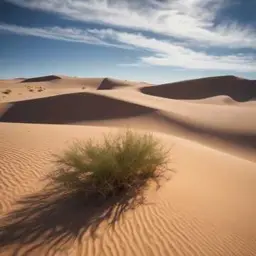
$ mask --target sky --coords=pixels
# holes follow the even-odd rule
[[[131,80],[136,80],[154,83],[161,83],[192,79],[201,77],[225,75],[233,75],[250,79],[256,79],[256,0],[86,0],[0,0],[0,79],[42,76],[51,74],[84,77],[110,77]]]

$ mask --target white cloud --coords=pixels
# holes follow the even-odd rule
[[[147,37],[140,33],[132,33],[122,32],[111,29],[90,29],[84,30],[72,28],[62,28],[58,27],[44,28],[36,28],[26,27],[4,24],[0,24],[0,30],[8,31],[14,33],[42,37],[46,38],[91,44],[95,44],[114,47],[118,47],[130,49],[139,49],[145,51],[138,51],[139,55],[137,60],[132,63],[125,63],[120,65],[138,66],[143,64],[150,65],[167,66],[191,69],[224,70],[248,72],[256,71],[256,59],[252,57],[241,54],[235,55],[226,55],[219,56],[211,55],[201,51],[196,51],[183,45],[179,45],[167,40],[161,40],[151,37]]]
[[[256,49],[256,29],[252,26],[242,26],[236,21],[222,22],[215,26],[215,20],[220,10],[221,10],[234,1],[228,0],[169,0],[164,1],[154,0],[145,0],[141,1],[131,0],[90,0],[86,1],[80,0],[46,0],[42,1],[36,0],[5,0],[23,6],[34,9],[41,9],[47,11],[58,13],[72,19],[103,24],[111,26],[127,28],[140,31],[148,31],[181,39],[191,40],[193,42],[199,42],[210,46],[212,45],[233,48],[249,48]]]
[[[148,37],[141,34],[118,32],[112,29],[100,30],[93,29],[89,31],[95,35],[106,39],[111,38],[111,39],[121,43],[125,43],[134,47],[150,51],[151,55],[140,57],[141,63],[153,65],[166,66],[179,67],[192,69],[223,70],[228,70],[246,72],[256,72],[256,58],[242,54],[234,55],[224,55],[220,56],[207,54],[206,52],[195,51],[191,49],[171,42]],[[136,61],[134,65],[138,64]]]
[[[1,23],[0,24],[0,30],[9,32],[21,35],[26,35],[39,37],[58,40],[90,44],[108,46],[129,49],[131,49],[131,47],[125,45],[108,43],[104,41],[99,38],[92,35],[89,31],[73,28],[63,28],[55,26],[55,27],[40,28],[26,27]]]
[[[216,26],[216,19],[221,11],[235,1],[231,0],[143,0],[139,1],[135,0],[45,0],[4,0],[24,7],[57,13],[63,17],[91,23],[89,29],[65,28],[56,27],[44,28],[23,27],[14,25],[0,24],[0,30],[8,31],[12,33],[42,37],[51,39],[122,48],[143,50],[138,52],[138,58],[132,63],[124,63],[118,65],[129,66],[149,65],[168,66],[182,68],[210,70],[220,70],[250,72],[256,72],[256,57],[254,52],[256,48],[256,27],[242,25],[236,20],[231,21],[219,20]],[[213,55],[206,51],[213,46],[219,48],[224,52],[226,48],[230,52],[236,49],[233,54]],[[252,50],[251,56],[237,53],[239,49],[245,48]],[[106,25],[109,29],[93,29],[93,23]],[[150,36],[145,36],[145,32],[151,32]],[[167,39],[160,39],[159,35],[163,36]],[[133,32],[124,32],[128,29]]]

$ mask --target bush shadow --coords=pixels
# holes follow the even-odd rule
[[[121,193],[106,200],[104,198],[95,195],[85,198],[81,192],[73,192],[68,193],[59,188],[47,186],[43,192],[24,197],[17,202],[17,208],[2,218],[0,228],[0,246],[1,250],[11,250],[13,255],[36,255],[40,250],[44,250],[44,255],[50,255],[56,248],[63,253],[68,254],[66,250],[71,248],[74,243],[80,244],[87,239],[94,239],[102,235],[96,231],[102,231],[102,229],[98,229],[101,224],[104,224],[103,229],[113,228],[124,212],[134,209],[138,206],[146,203],[144,193],[146,184],[141,184],[141,188],[125,194]],[[162,186],[158,181],[156,189]]]

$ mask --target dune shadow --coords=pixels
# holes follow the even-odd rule
[[[141,88],[140,91],[145,94],[166,98],[175,99],[185,99],[189,100],[202,99],[222,95],[226,95],[237,101],[242,102],[250,100],[256,97],[256,81],[254,80],[239,79],[239,78],[231,76],[224,76],[222,77],[212,77],[178,82],[159,85],[157,86],[149,86]]]
[[[45,82],[50,81],[57,80],[61,79],[61,77],[53,75],[49,75],[51,76],[47,76],[37,77],[25,79],[22,81],[20,82],[23,83],[38,82]]]
[[[131,87],[131,85],[127,83],[120,80],[121,81],[117,80],[117,81],[113,79],[105,78],[104,78],[98,87],[97,90],[110,90],[115,88],[124,87]]]
[[[191,138],[200,140],[201,139],[206,139],[206,141],[210,140],[213,142],[222,142],[226,144],[233,145],[240,145],[246,148],[254,150],[256,149],[256,133],[235,133],[221,130],[213,129],[210,127],[206,127],[202,125],[198,125],[188,118],[184,119],[184,118],[180,119],[179,116],[165,114],[161,112],[160,119],[161,121],[165,121],[169,126],[170,129],[175,135],[175,131],[178,131],[179,136],[186,135],[183,137],[187,138],[191,136]]]
[[[139,190],[135,190],[128,194],[122,194],[105,200],[101,197],[93,195],[87,198],[81,193],[64,193],[63,190],[55,188],[48,188],[40,193],[24,197],[17,202],[18,207],[7,215],[1,219],[0,234],[0,251],[11,250],[14,255],[38,255],[37,251],[44,250],[44,255],[53,255],[49,254],[56,250],[63,253],[62,255],[66,255],[68,249],[70,249],[74,243],[80,244],[90,238],[91,239],[99,238],[101,235],[97,233],[99,226],[104,222],[106,226],[103,227],[103,231],[110,228],[113,228],[117,221],[121,218],[123,213],[145,203],[145,199],[143,193],[143,188]]]
[[[87,92],[85,93],[78,93],[61,95],[44,98],[35,99],[16,102],[11,102],[7,111],[1,116],[0,121],[5,122],[32,123],[63,124],[76,123],[88,121],[116,119],[137,116],[154,112],[155,109],[136,104],[130,103],[125,101],[114,99],[104,96]]]

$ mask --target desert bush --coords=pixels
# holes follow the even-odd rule
[[[45,90],[45,88],[41,86],[40,85],[37,89],[38,92],[41,92]]]
[[[12,91],[13,90],[7,89],[6,90],[1,92],[4,94],[10,94]]]
[[[142,188],[147,182],[150,179],[157,181],[163,174],[165,170],[168,170],[169,152],[159,141],[150,134],[142,134],[129,130],[128,131],[112,134],[105,135],[102,142],[97,142],[92,140],[84,141],[76,141],[61,155],[56,158],[58,167],[51,177],[57,184],[69,190],[81,191],[88,195],[94,193],[107,197],[120,194],[121,192],[126,193]]]

